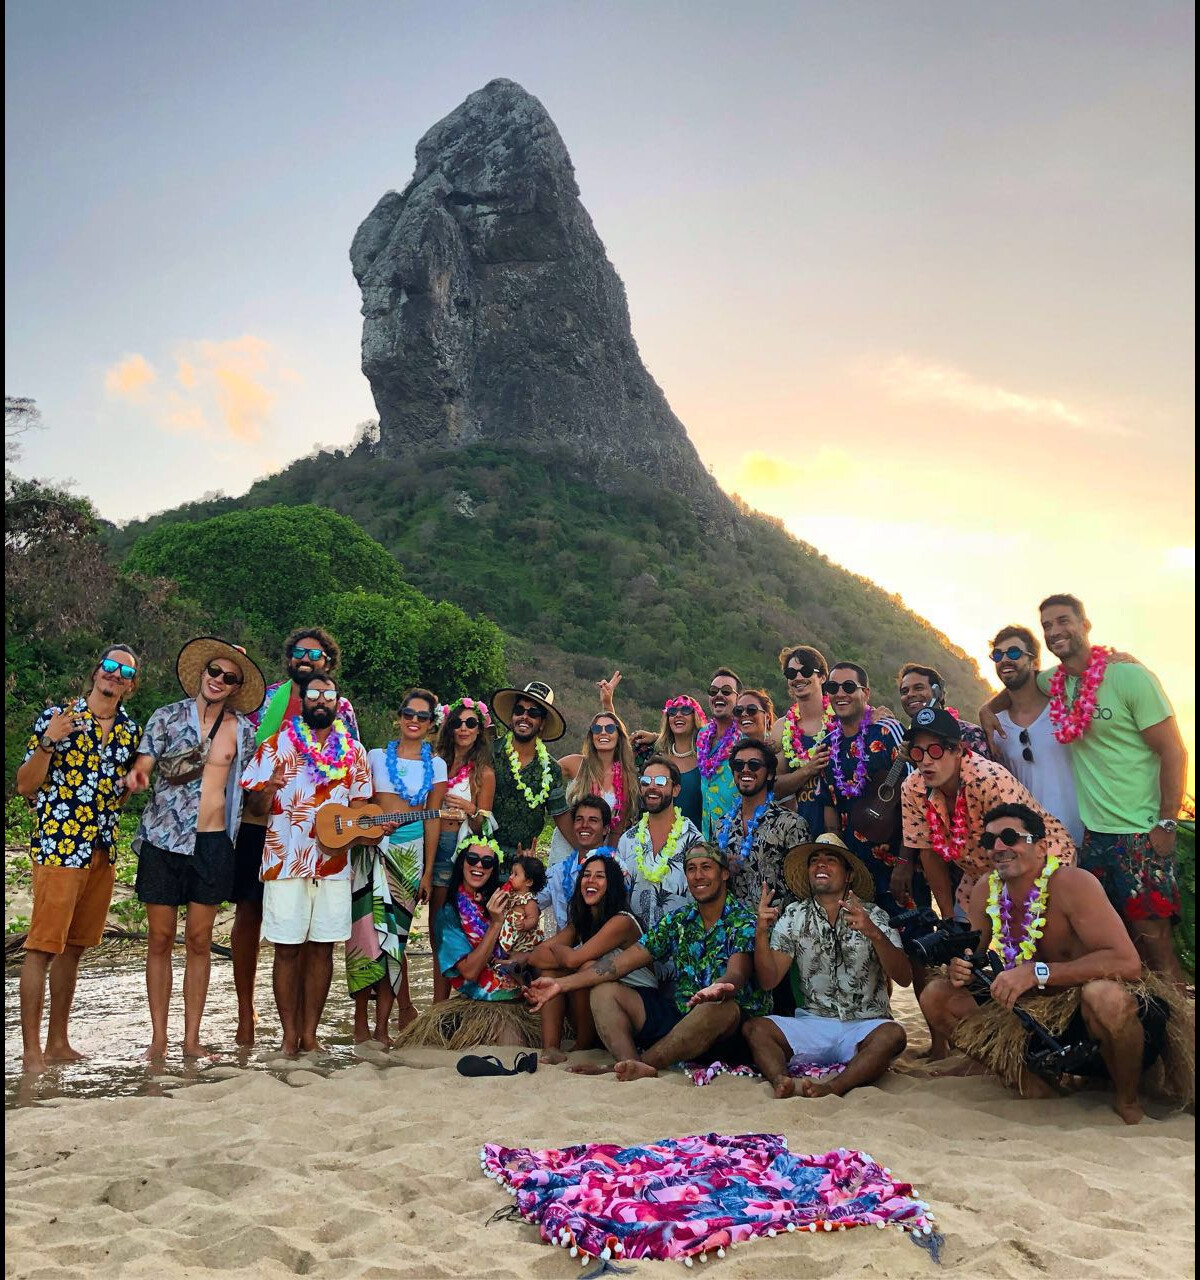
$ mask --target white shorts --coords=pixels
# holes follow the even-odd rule
[[[279,879],[264,882],[262,937],[271,943],[295,945],[306,942],[341,942],[350,938],[352,921],[351,908],[351,880],[345,879]]]
[[[773,1016],[769,1019],[781,1029],[790,1047],[793,1057],[807,1064],[826,1065],[849,1062],[854,1055],[859,1044],[876,1028],[892,1023],[893,1019],[868,1019],[847,1021],[815,1015],[797,1008],[795,1017]]]

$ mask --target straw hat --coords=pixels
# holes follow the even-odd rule
[[[236,687],[225,703],[229,708],[241,714],[251,714],[261,706],[265,694],[266,682],[261,670],[247,655],[245,649],[213,636],[201,636],[192,639],[183,646],[177,659],[176,670],[181,687],[189,697],[194,698],[198,695],[203,672],[208,663],[217,658],[225,659],[238,667],[243,677],[243,683]]]
[[[812,842],[796,847],[785,858],[783,869],[785,883],[798,900],[804,900],[812,894],[808,871],[810,859],[818,852],[834,852],[847,864],[849,872],[848,888],[862,901],[873,901],[875,894],[873,877],[864,863],[850,851],[840,837],[833,833],[823,833]]]
[[[566,732],[566,723],[560,712],[554,708],[554,692],[550,686],[542,682],[529,682],[523,689],[507,688],[501,689],[492,694],[491,705],[493,713],[501,723],[510,728],[512,708],[519,697],[537,703],[547,711],[541,736],[546,742],[559,740]]]

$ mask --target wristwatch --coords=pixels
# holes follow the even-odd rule
[[[47,734],[43,734],[39,739],[39,747],[44,751],[48,753],[52,753],[58,744],[55,740],[51,739]]]
[[[1050,966],[1044,962],[1039,961],[1034,963],[1034,974],[1037,986],[1040,991],[1044,991],[1049,980],[1050,976]]]
[[[1163,818],[1156,823],[1156,827],[1172,834],[1176,832],[1178,823],[1176,819],[1170,818]]]

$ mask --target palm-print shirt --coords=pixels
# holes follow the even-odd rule
[[[640,938],[640,943],[659,963],[673,958],[678,973],[673,994],[678,1010],[686,1012],[689,999],[699,990],[722,978],[732,957],[738,953],[754,954],[756,917],[733,897],[727,895],[722,913],[711,929],[706,927],[695,902],[665,916]],[[748,1015],[765,1015],[771,1013],[772,1001],[770,993],[763,992],[751,979],[734,997]]]
[[[267,826],[260,875],[263,882],[285,879],[351,879],[349,848],[327,852],[317,841],[315,827],[316,812],[326,803],[349,805],[353,800],[370,799],[374,790],[367,750],[358,741],[350,740],[352,753],[346,775],[335,781],[317,773],[301,754],[288,725],[260,745],[241,777],[241,787],[248,791],[263,790],[270,781],[278,762],[284,767],[284,785],[275,793]]]
[[[722,826],[718,842],[726,840],[731,870],[730,887],[735,897],[750,909],[756,911],[764,884],[768,887],[781,908],[795,900],[783,877],[783,862],[788,852],[809,840],[809,829],[803,817],[772,800],[755,828],[749,849],[744,857],[741,853],[745,831],[741,802],[736,805]]]
[[[844,907],[831,925],[824,908],[813,897],[789,906],[771,931],[770,950],[792,955],[806,1013],[846,1021],[892,1018],[883,968],[869,939],[849,926]],[[883,909],[873,904],[862,903],[865,912],[895,946],[901,946],[900,938]]]
[[[106,741],[103,730],[81,697],[63,707],[55,705],[46,708],[34,722],[23,761],[32,758],[55,713],[67,709],[82,724],[52,750],[47,774],[35,798],[36,822],[31,844],[31,856],[38,864],[76,868],[87,866],[94,848],[105,851],[110,863],[115,862],[115,834],[120,811],[119,802],[125,793],[123,779],[134,759],[141,728],[119,704],[113,726]]]
[[[495,744],[493,755],[496,783],[492,811],[498,827],[493,836],[504,851],[511,855],[518,845],[528,847],[535,843],[542,831],[547,817],[556,818],[567,811],[562,769],[552,755],[549,760],[550,789],[543,803],[531,809],[516,785],[504,741]],[[521,778],[535,795],[541,790],[542,770],[536,755],[520,772]]]
[[[153,780],[148,801],[132,844],[135,851],[145,842],[165,851],[187,855],[194,854],[199,816],[202,776],[185,783],[173,783],[157,773]],[[197,704],[194,699],[185,699],[158,709],[151,715],[138,748],[138,755],[148,755],[156,760],[199,746],[202,740]],[[237,746],[227,779],[225,795],[225,827],[231,841],[236,841],[243,809],[243,793],[236,780],[254,753],[254,729],[247,715],[226,710],[226,718],[235,717]]]

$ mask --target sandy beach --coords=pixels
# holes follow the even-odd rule
[[[482,1142],[548,1148],[588,1139],[631,1143],[708,1131],[784,1133],[795,1152],[858,1146],[910,1181],[932,1206],[945,1240],[941,1268],[899,1232],[862,1229],[825,1236],[786,1236],[748,1243],[705,1269],[727,1277],[984,1275],[990,1277],[1180,1277],[1194,1275],[1194,1118],[1155,1103],[1138,1129],[1121,1124],[1099,1091],[1052,1102],[1022,1103],[986,1079],[929,1079],[910,1051],[879,1088],[861,1089],[843,1100],[775,1102],[761,1082],[725,1077],[698,1089],[680,1073],[628,1084],[575,1077],[558,1066],[515,1078],[463,1079],[454,1070],[455,1055],[429,1050],[387,1053],[369,1045],[362,1062],[323,1076],[300,1060],[283,1073],[218,1066],[203,1073],[211,1083],[164,1089],[161,1097],[73,1100],[10,1111],[6,1117],[6,1275],[11,1277],[196,1276],[229,1271],[264,1277],[567,1277],[580,1271],[566,1253],[541,1243],[532,1225],[486,1222],[509,1198],[478,1170]],[[910,994],[897,1003],[917,1048],[924,1046]],[[631,1273],[646,1277],[678,1264],[639,1262]]]

